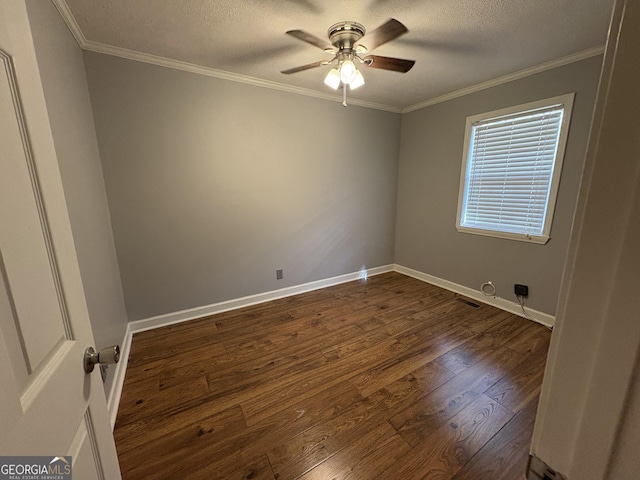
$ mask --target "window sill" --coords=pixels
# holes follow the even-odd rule
[[[550,237],[546,235],[531,235],[497,231],[466,227],[456,225],[457,232],[491,237],[537,244],[545,244],[549,241]]]

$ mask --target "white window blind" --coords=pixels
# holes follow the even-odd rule
[[[545,243],[548,239],[552,212],[559,179],[559,154],[563,155],[567,122],[563,122],[566,112],[566,101],[491,117],[476,119],[468,123],[467,148],[461,185],[461,200],[459,207],[458,229],[463,231],[501,236]]]

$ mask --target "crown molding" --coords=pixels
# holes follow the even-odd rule
[[[82,31],[73,14],[67,4],[65,0],[52,0],[52,2],[58,11],[70,30],[80,48],[84,48],[84,45],[88,42]]]
[[[600,46],[585,50],[534,66],[484,82],[467,87],[447,94],[430,99],[412,106],[402,108],[401,113],[407,113],[450,100],[506,83],[559,67],[563,66],[596,56],[604,53],[604,46]]]
[[[289,85],[225,71],[199,65],[94,42],[86,39],[65,0],[52,0],[77,42],[82,49],[118,57],[217,78],[300,95],[337,102],[342,102],[342,96]],[[365,107],[395,113],[407,113],[493,87],[605,53],[603,45],[572,54],[468,87],[403,108],[355,99],[348,100],[350,105]]]
[[[225,71],[190,63],[116,47],[86,40],[82,48],[86,50],[118,57],[193,73],[270,89],[337,102],[342,102],[342,96],[289,85]],[[396,113],[401,113],[401,108],[367,101],[350,98],[349,105],[358,106]]]
[[[316,98],[337,102],[342,102],[342,96],[284,84],[220,70],[199,65],[117,47],[87,40],[65,0],[51,0],[54,4],[76,40],[81,49],[118,57],[193,73],[256,86]],[[358,106],[396,113],[401,113],[401,108],[393,106],[351,98],[348,105]]]

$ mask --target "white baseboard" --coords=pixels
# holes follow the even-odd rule
[[[394,265],[382,266],[329,278],[276,290],[230,300],[208,305],[133,321],[129,323],[132,333],[148,330],[228,311],[307,292],[359,279],[366,275],[371,276],[393,271]]]
[[[526,318],[523,314],[520,304],[495,296],[488,296],[477,290],[446,280],[400,265],[394,264],[394,271],[423,281],[454,292],[459,294],[517,315]],[[526,312],[534,321],[551,328],[555,322],[555,317],[545,313],[527,307]]]
[[[120,354],[120,360],[115,366],[114,379],[108,396],[107,403],[112,430],[114,429],[116,421],[119,404],[124,383],[128,359],[131,345],[132,335],[130,324],[128,324],[126,328],[124,337],[122,342]]]

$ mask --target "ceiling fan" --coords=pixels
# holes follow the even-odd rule
[[[365,37],[366,30],[364,26],[356,22],[345,21],[334,24],[328,30],[329,45],[326,41],[302,30],[292,30],[285,32],[294,37],[317,47],[332,55],[332,59],[319,61],[282,71],[283,74],[291,74],[337,62],[325,77],[324,83],[336,90],[342,83],[343,87],[343,105],[346,106],[346,85],[352,90],[365,84],[364,78],[356,66],[356,62],[368,67],[404,73],[408,72],[414,65],[416,61],[375,55],[365,55],[370,51],[408,32],[407,28],[400,22],[392,18],[376,29],[371,32]],[[364,38],[368,49],[360,40]]]

